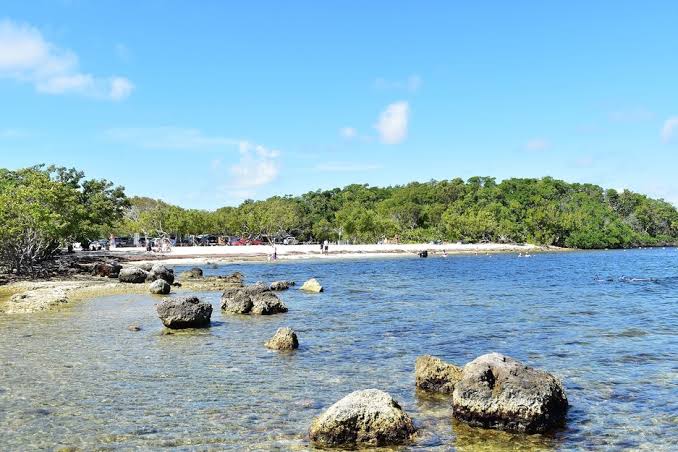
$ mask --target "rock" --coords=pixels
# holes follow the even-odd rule
[[[221,299],[221,308],[229,313],[242,314],[269,315],[279,313],[287,312],[287,308],[281,300],[266,286],[260,283],[251,286],[227,288],[223,293]]]
[[[154,264],[151,262],[146,262],[144,263],[136,264],[137,267],[147,272],[149,272],[151,271]]]
[[[202,302],[195,296],[191,297],[165,298],[162,303],[157,306],[156,310],[161,320],[166,327],[175,329],[190,328],[209,327],[212,310],[212,306],[208,303]]]
[[[462,376],[462,368],[445,362],[438,358],[429,355],[425,355],[417,358],[415,366],[415,375],[416,387],[423,390],[443,393],[446,394],[452,394],[455,386]]]
[[[320,284],[315,278],[311,278],[303,284],[300,288],[300,290],[311,292],[318,293],[323,291],[323,287]]]
[[[154,264],[151,269],[147,276],[146,280],[150,282],[160,279],[164,279],[167,283],[172,284],[175,278],[173,269],[170,269],[165,266],[161,264]]]
[[[298,348],[298,339],[296,333],[290,328],[287,327],[283,328],[279,328],[271,339],[265,343],[265,346],[272,349],[283,351],[290,351]]]
[[[141,327],[135,324],[132,324],[127,327],[128,330],[132,332],[137,332],[141,330]]]
[[[566,414],[568,403],[565,392],[559,380],[549,373],[529,367],[507,356],[497,353],[491,353],[479,357],[464,366],[461,379],[455,385],[452,401],[454,417],[475,426],[530,433],[540,433],[562,423]]]
[[[148,274],[146,271],[137,267],[123,267],[119,272],[118,278],[120,282],[129,283],[141,283],[145,282]]]
[[[250,313],[257,315],[269,315],[288,312],[288,309],[284,303],[280,300],[278,296],[271,292],[264,292],[258,294],[252,295],[251,298],[253,305]]]
[[[96,263],[93,268],[92,273],[93,276],[107,277],[112,278],[118,278],[120,270],[122,269],[122,266],[116,262],[111,262],[109,263],[104,262],[100,263]]]
[[[149,289],[150,293],[155,294],[161,294],[165,295],[170,293],[171,288],[170,284],[166,281],[162,279],[157,279],[150,284]]]
[[[270,284],[269,288],[273,291],[281,291],[289,289],[290,287],[295,285],[295,281],[280,280],[282,281],[275,281]]]
[[[197,278],[202,278],[203,276],[203,271],[201,268],[195,267],[189,270],[182,272],[181,277],[190,279]]]
[[[399,404],[387,393],[376,389],[368,389],[360,391],[353,392],[337,402],[312,422],[309,432],[309,437],[316,445],[326,447],[341,447],[361,445],[374,446],[381,446],[401,444],[407,442],[415,432],[415,428],[411,419],[401,408]]]

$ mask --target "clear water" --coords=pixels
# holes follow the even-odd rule
[[[281,450],[310,448],[305,436],[312,417],[352,390],[374,387],[390,392],[420,426],[420,436],[407,450],[643,449],[676,451],[678,444],[678,249],[648,250],[540,254],[527,259],[511,255],[284,262],[223,266],[206,270],[208,274],[242,271],[249,281],[318,278],[327,287],[324,294],[305,294],[293,289],[282,294],[290,313],[267,317],[222,316],[216,292],[198,294],[215,305],[212,328],[167,334],[154,312],[153,296],[114,296],[75,304],[60,312],[0,317],[0,450],[72,449]],[[452,420],[448,400],[417,393],[414,388],[414,361],[425,352],[461,364],[489,351],[499,351],[561,376],[571,403],[565,428],[547,436],[515,435],[466,427]],[[302,348],[291,355],[266,350],[263,343],[281,326],[291,326],[298,332]],[[134,322],[143,328],[138,333],[126,330]]]

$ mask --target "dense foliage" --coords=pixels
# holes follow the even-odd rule
[[[29,272],[36,263],[51,256],[62,246],[74,241],[84,241],[99,237],[120,221],[125,210],[129,205],[123,189],[105,180],[85,180],[82,172],[64,168],[37,166],[15,171],[0,169],[0,268],[19,273]]]
[[[509,179],[498,183],[491,177],[474,177],[466,181],[459,179],[419,183],[383,188],[355,184],[339,189],[311,192],[295,197],[274,197],[261,201],[246,201],[238,207],[225,207],[212,212],[184,209],[147,198],[131,198],[132,207],[117,232],[124,234],[143,232],[150,235],[165,232],[180,235],[207,233],[254,236],[262,234],[273,236],[284,232],[289,233],[304,241],[331,239],[353,242],[374,242],[384,239],[416,242],[436,240],[474,242],[503,242],[530,243],[581,248],[613,248],[674,243],[678,241],[678,212],[671,204],[628,191],[605,190],[597,185],[570,183],[547,177],[542,179]]]

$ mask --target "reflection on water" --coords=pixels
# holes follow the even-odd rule
[[[318,277],[328,292],[308,295],[293,289],[282,294],[290,313],[268,317],[223,316],[218,308],[219,293],[197,294],[215,306],[211,329],[167,332],[152,309],[159,297],[135,295],[108,297],[73,305],[59,312],[0,317],[0,445],[2,449],[59,448],[174,448],[182,450],[241,449],[307,449],[306,432],[312,418],[339,398],[356,389],[375,387],[389,391],[413,417],[421,430],[410,450],[532,450],[589,448],[677,449],[678,343],[677,339],[678,251],[671,249],[618,252],[596,252],[535,255],[531,260],[509,255],[491,256],[275,263],[221,266],[206,269],[207,275],[242,271],[250,281]],[[415,391],[413,373],[416,356],[429,352],[460,365],[488,351],[499,351],[559,375],[564,381],[571,405],[565,428],[550,435],[520,435],[476,429],[451,420],[449,399]],[[292,354],[278,354],[262,346],[279,326],[292,326],[300,337],[300,349]],[[141,331],[128,331],[129,324],[140,325]]]

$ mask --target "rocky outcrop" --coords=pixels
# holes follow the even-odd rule
[[[183,272],[180,275],[182,279],[191,279],[202,278],[203,276],[203,271],[201,268],[195,267]]]
[[[315,278],[311,278],[303,284],[300,288],[300,290],[309,292],[318,293],[322,292],[323,288],[320,284]]]
[[[462,374],[462,368],[445,362],[438,358],[429,355],[425,355],[417,358],[415,366],[415,377],[416,387],[425,391],[438,392],[446,394],[452,394],[456,384],[461,378]]]
[[[299,345],[297,336],[295,331],[288,327],[279,328],[271,339],[265,343],[265,346],[271,349],[282,351],[291,351],[297,349]]]
[[[142,269],[137,267],[123,267],[119,272],[118,278],[120,282],[127,283],[133,283],[137,284],[144,283],[148,275],[148,273]]]
[[[455,384],[452,399],[454,417],[475,426],[530,433],[543,432],[562,423],[566,413],[568,402],[562,385],[558,379],[549,373],[529,367],[507,356],[497,353],[491,353],[479,357],[464,366],[461,379]]]
[[[141,263],[134,265],[137,267],[149,273],[154,265],[152,262],[144,262],[146,263]]]
[[[317,445],[323,447],[380,446],[403,444],[408,441],[415,432],[415,428],[411,419],[388,393],[375,389],[369,389],[353,392],[337,402],[313,421],[309,431],[309,438]]]
[[[178,298],[166,298],[156,308],[158,315],[162,322],[166,327],[175,329],[209,327],[212,310],[212,306],[208,303],[202,302],[196,297],[180,297]]]
[[[227,312],[237,314],[245,314],[266,315],[287,312],[287,308],[277,295],[271,292],[269,288],[261,283],[248,286],[228,288],[223,293],[221,299],[221,308]]]
[[[270,284],[270,290],[275,291],[281,291],[289,289],[290,287],[295,285],[295,281],[280,280],[282,281],[275,281]]]
[[[123,268],[119,263],[115,262],[100,262],[93,265],[92,275],[95,276],[105,277],[112,278],[118,278],[120,270]]]
[[[160,264],[155,264],[148,273],[146,280],[150,282],[160,279],[165,281],[171,285],[174,281],[175,277],[173,269],[170,269],[164,265]]]
[[[149,289],[150,293],[155,294],[161,294],[165,295],[170,293],[171,287],[169,283],[162,279],[157,279],[150,284]]]

